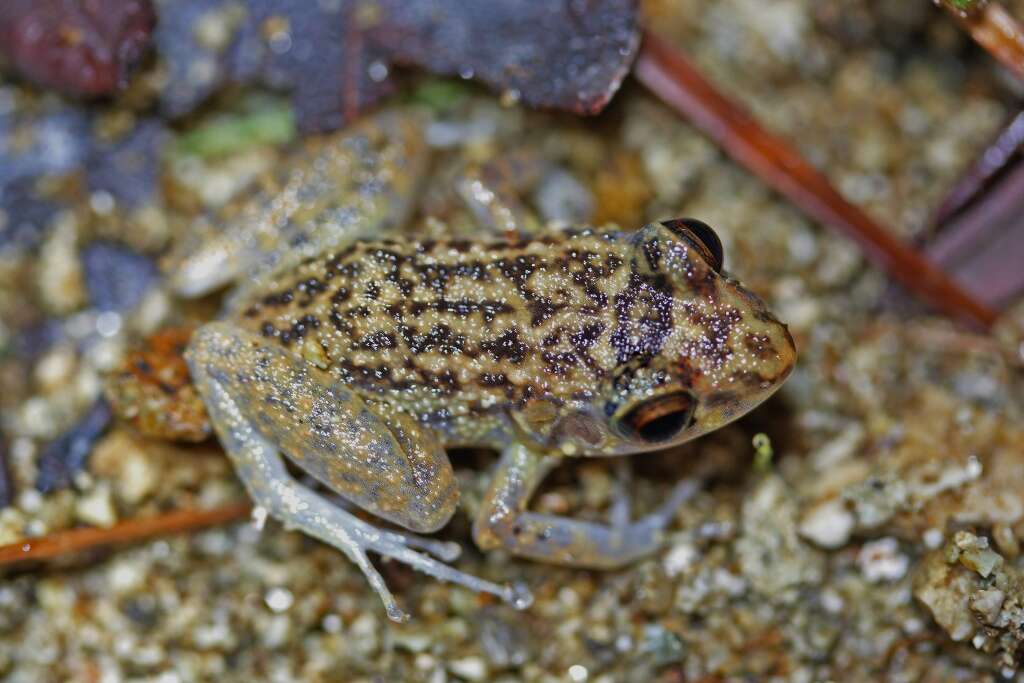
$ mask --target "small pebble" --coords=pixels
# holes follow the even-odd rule
[[[479,657],[467,657],[459,659],[455,659],[449,662],[447,666],[450,672],[469,681],[477,682],[486,680],[488,673],[488,669],[485,661]]]
[[[663,561],[663,566],[666,573],[669,578],[674,578],[688,569],[698,561],[700,555],[698,550],[693,545],[686,543],[671,546]]]
[[[39,457],[38,464],[39,473],[36,483],[36,488],[44,493],[68,486],[76,474],[83,470],[98,438],[106,431],[112,416],[108,404],[101,399],[69,430],[45,446]]]
[[[887,537],[878,540],[865,543],[858,555],[858,563],[864,576],[869,582],[896,581],[905,575],[909,566],[909,558],[899,550],[899,543],[895,538]]]
[[[264,600],[268,607],[275,612],[283,612],[287,610],[292,606],[294,599],[292,593],[285,588],[275,587],[267,591]]]
[[[830,499],[814,506],[804,514],[799,526],[799,534],[822,548],[839,548],[847,543],[855,526],[855,518],[841,499]]]
[[[110,242],[97,241],[89,245],[83,250],[82,259],[85,281],[90,301],[95,308],[102,312],[118,312],[130,310],[137,306],[155,282],[159,274],[155,264],[151,259],[123,246]]]
[[[568,676],[573,683],[585,683],[589,677],[589,672],[585,666],[578,664],[574,664],[568,668]]]
[[[104,482],[100,482],[90,491],[80,497],[75,505],[75,514],[79,520],[89,525],[107,528],[113,526],[117,521],[117,514],[114,506],[110,486]]]

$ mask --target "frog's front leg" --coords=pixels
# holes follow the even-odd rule
[[[283,522],[340,549],[358,565],[382,599],[390,618],[401,621],[405,616],[365,553],[372,551],[407,564],[427,574],[497,596],[519,607],[529,603],[529,595],[523,589],[501,586],[458,571],[411,548],[442,549],[418,537],[384,530],[362,521],[290,476],[280,456],[280,451],[350,501],[416,531],[432,531],[449,519],[458,496],[449,461],[437,441],[404,414],[382,414],[382,407],[366,401],[300,357],[249,332],[218,321],[197,330],[186,354],[194,381],[205,402],[217,434],[253,500]]]
[[[476,543],[482,549],[502,547],[517,555],[557,564],[604,569],[618,568],[654,551],[660,546],[664,529],[671,521],[678,507],[693,495],[696,487],[693,481],[681,482],[655,512],[632,522],[623,521],[625,507],[620,502],[613,509],[613,525],[608,525],[531,512],[527,508],[530,498],[542,480],[559,463],[560,457],[540,454],[520,444],[513,444],[504,451],[482,507],[475,521],[473,530]]]

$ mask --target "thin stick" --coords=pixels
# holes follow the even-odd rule
[[[951,14],[970,36],[994,58],[1011,71],[1020,79],[1024,80],[1024,31],[1019,23],[1001,3],[982,0],[943,0],[939,3]]]
[[[179,510],[149,518],[128,520],[107,528],[78,528],[61,531],[37,538],[28,539],[0,547],[0,566],[10,565],[23,562],[48,559],[106,545],[133,543],[160,536],[183,532],[243,519],[251,512],[251,503],[241,502],[205,510]]]
[[[869,259],[934,307],[969,325],[987,328],[996,320],[996,314],[967,293],[945,273],[842,197],[832,184],[785,141],[762,128],[745,110],[719,92],[676,49],[648,31],[633,72],[639,81],[717,143],[734,159],[790,200],[812,218],[841,232],[859,243]]]

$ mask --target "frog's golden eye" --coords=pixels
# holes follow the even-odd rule
[[[702,221],[690,218],[683,218],[663,222],[661,224],[689,243],[700,253],[715,272],[721,272],[724,265],[724,253],[722,243],[713,229]]]
[[[620,421],[620,426],[627,437],[653,444],[670,441],[691,425],[696,406],[696,402],[691,395],[685,392],[675,392],[646,400],[627,412]]]

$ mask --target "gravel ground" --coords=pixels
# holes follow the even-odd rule
[[[692,214],[716,227],[725,245],[727,268],[768,301],[797,339],[800,363],[781,393],[740,422],[676,450],[632,458],[637,513],[653,507],[679,478],[696,478],[701,490],[677,516],[661,553],[620,572],[572,571],[475,551],[468,532],[495,455],[455,453],[463,508],[441,536],[465,546],[458,568],[499,581],[525,580],[538,600],[524,613],[424,577],[394,562],[378,565],[413,621],[391,624],[358,570],[337,552],[275,523],[242,523],[8,572],[0,583],[0,674],[9,681],[592,681],[627,681],[1024,680],[1017,672],[1024,640],[1024,428],[1021,421],[1024,307],[1007,313],[994,337],[974,335],[893,301],[887,282],[850,244],[811,222],[630,82],[607,113],[594,121],[527,112],[460,82],[424,80],[402,94],[437,109],[427,136],[442,152],[441,170],[524,150],[546,168],[543,182],[523,192],[524,211],[532,217],[639,225],[655,218]],[[12,238],[0,244],[0,422],[16,494],[0,514],[0,541],[7,543],[78,525],[102,526],[167,510],[228,503],[244,496],[216,443],[183,444],[145,438],[118,418],[95,429],[105,379],[142,334],[210,317],[217,301],[177,302],[161,286],[157,269],[202,215],[214,223],[227,219],[252,192],[252,181],[279,161],[290,128],[261,125],[288,115],[273,97],[233,99],[173,127],[142,114],[131,92],[115,106],[85,111],[8,83],[0,88],[0,197]],[[928,2],[789,0],[651,0],[645,9],[660,32],[686,49],[715,81],[803,151],[847,196],[907,238],[926,233],[930,210],[1012,110],[1019,91]],[[602,460],[568,465],[544,485],[536,509],[598,519],[608,511],[616,465]],[[209,152],[210,126],[250,124],[238,146]],[[445,172],[437,172],[425,193],[423,213],[446,204]],[[75,437],[90,457],[84,472],[68,468]],[[769,436],[773,456],[754,458],[757,434]],[[160,179],[157,192],[133,185],[148,169]],[[469,229],[471,218],[456,211],[445,219],[455,229]]]

